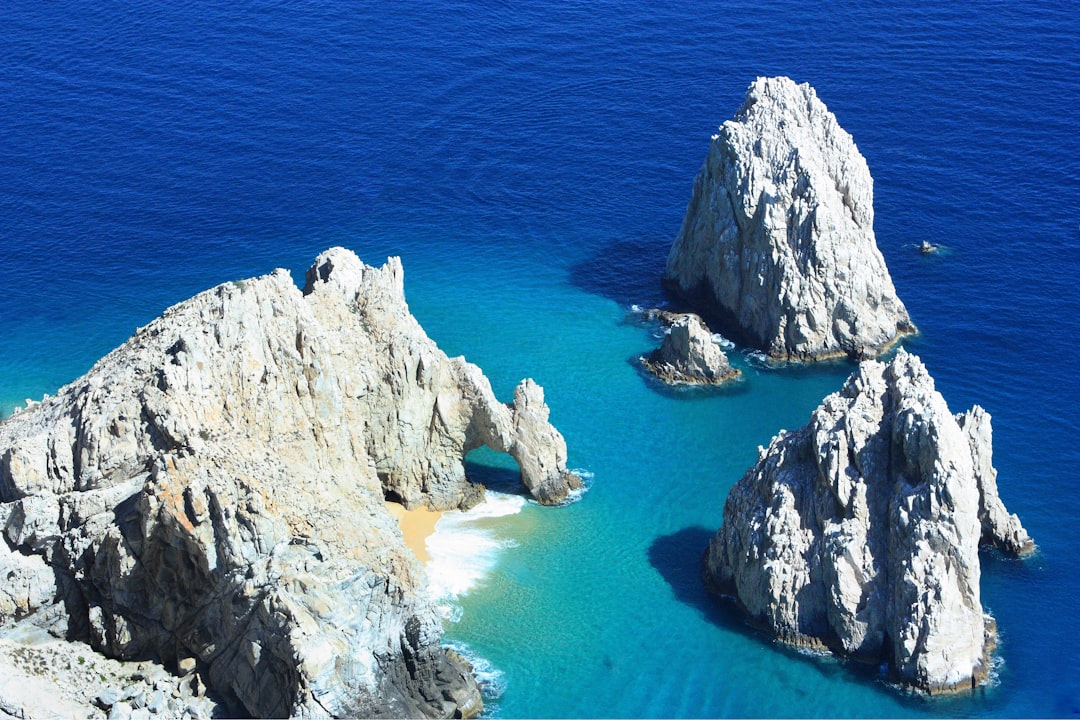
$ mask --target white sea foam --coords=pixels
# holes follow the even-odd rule
[[[632,303],[631,308],[632,312],[636,314],[643,314],[644,310],[641,305],[633,304]]]
[[[993,655],[990,660],[990,669],[985,679],[980,683],[982,686],[994,688],[999,686],[1001,682],[1000,675],[1001,668],[1004,664],[1004,660],[1001,656]]]
[[[789,645],[781,643],[778,639],[775,643],[800,655],[813,658],[830,659],[836,657],[829,651],[824,649]]]
[[[558,505],[560,507],[574,503],[578,501],[591,489],[594,476],[592,472],[581,469],[570,469],[570,471],[578,475],[582,480],[582,487],[570,491],[566,499]]]
[[[467,511],[451,511],[444,513],[437,523],[434,532],[427,540],[426,546],[430,560],[427,567],[430,591],[435,599],[439,611],[445,620],[455,623],[460,617],[461,611],[457,599],[477,587],[495,566],[501,551],[517,544],[512,540],[499,537],[490,523],[483,521],[519,513],[525,504],[525,499],[520,496],[488,491],[484,502]]]
[[[725,349],[731,349],[735,347],[735,343],[718,333],[713,333],[711,338],[714,343]]]
[[[594,473],[590,471],[582,469],[576,469],[572,468],[571,471],[580,476],[584,481],[589,482],[594,478]]]
[[[746,357],[749,363],[756,367],[768,369],[773,368],[767,355],[761,351],[757,350],[753,350],[746,353]]]

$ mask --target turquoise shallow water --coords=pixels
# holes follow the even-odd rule
[[[484,585],[460,599],[461,617],[447,633],[499,671],[501,692],[488,710],[500,716],[1068,716],[1080,713],[1075,532],[1080,516],[1077,331],[1080,249],[1080,57],[1076,14],[1060,4],[978,2],[944,7],[733,2],[720,6],[440,3],[362,7],[303,2],[272,6],[75,2],[3,6],[6,50],[0,63],[0,412],[57,389],[168,306],[214,284],[287,266],[298,279],[318,251],[342,243],[370,263],[402,255],[410,306],[436,342],[480,365],[504,399],[524,375],[544,384],[554,420],[568,440],[571,465],[592,473],[588,494],[569,508],[526,508],[493,522],[508,544]],[[763,640],[705,597],[698,580],[697,557],[719,522],[725,494],[777,429],[801,425],[824,395],[838,388],[851,367],[842,364],[780,371],[757,368],[736,352],[747,381],[722,392],[671,392],[645,380],[630,361],[658,341],[629,309],[663,300],[658,278],[714,127],[732,114],[753,76],[784,73],[811,83],[857,142],[874,175],[877,238],[898,290],[923,334],[907,345],[923,358],[954,412],[980,402],[993,414],[1000,493],[1039,543],[1041,554],[1026,563],[984,557],[983,598],[1003,633],[997,685],[970,697],[928,701],[899,695],[876,680],[874,670],[794,654]],[[481,455],[476,472],[501,484],[507,475]],[[948,251],[924,258],[914,248],[925,237]]]

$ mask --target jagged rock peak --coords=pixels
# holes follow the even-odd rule
[[[797,84],[785,77],[755,79],[733,119],[726,122],[713,137],[706,160],[697,177],[682,226],[670,252],[664,275],[666,287],[726,322],[725,332],[779,360],[810,360],[841,356],[871,358],[916,329],[895,290],[873,233],[873,183],[865,160],[848,134],[808,84]]]
[[[511,405],[498,402],[480,369],[461,358],[449,358],[427,337],[404,303],[402,264],[394,257],[380,268],[367,266],[348,250],[334,248],[317,257],[302,293],[286,271],[218,286],[171,308],[55,395],[0,422],[0,569],[9,579],[0,595],[0,622],[34,623],[88,642],[97,650],[119,660],[155,658],[167,667],[194,667],[223,702],[245,715],[315,717],[476,715],[481,709],[480,694],[467,662],[440,646],[442,631],[421,565],[406,547],[384,498],[441,509],[470,506],[484,493],[464,477],[463,457],[481,444],[517,457],[524,483],[541,503],[561,502],[581,481],[566,469],[566,442],[550,423],[542,389],[531,380],[521,381]]]
[[[668,327],[660,348],[641,358],[642,365],[662,381],[673,384],[717,385],[736,379],[742,374],[731,366],[727,356],[714,339],[709,329],[698,315],[691,313],[670,313],[656,311],[650,314]]]
[[[888,662],[895,681],[930,693],[969,688],[986,677],[994,638],[993,624],[980,603],[979,543],[992,544],[1009,554],[1028,555],[1035,547],[1016,516],[1008,514],[997,494],[996,474],[992,467],[990,418],[980,407],[953,417],[920,359],[901,350],[889,364],[867,360],[850,376],[841,390],[825,398],[804,428],[778,434],[727,496],[722,526],[705,554],[705,580],[711,590],[735,600],[751,619],[782,641],[874,662]]]

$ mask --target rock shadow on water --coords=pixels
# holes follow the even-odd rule
[[[705,589],[702,572],[702,557],[709,543],[716,533],[703,526],[690,526],[667,535],[661,535],[655,538],[648,549],[648,558],[651,565],[670,586],[676,599],[700,611],[706,619],[726,629],[742,633],[750,632],[742,618],[733,607],[719,601]]]
[[[612,300],[619,304],[627,307],[634,303],[654,306],[663,303],[668,298],[660,282],[672,241],[653,238],[615,239],[601,248],[597,252],[573,264],[570,269],[569,280],[572,285],[587,292]]]
[[[832,655],[806,652],[771,639],[767,633],[749,623],[733,602],[714,596],[706,590],[702,573],[702,557],[715,532],[703,526],[690,526],[670,534],[657,536],[648,548],[648,558],[651,565],[668,584],[677,600],[699,611],[705,620],[723,629],[758,643],[768,644],[786,656],[813,669],[826,681],[861,683],[885,697],[898,701],[905,708],[917,714],[925,713],[964,714],[972,709],[972,699],[979,702],[992,701],[992,688],[980,688],[972,695],[932,697],[911,693],[899,693],[888,685],[881,669],[877,666],[838,658]],[[800,689],[802,682],[793,675],[785,685]],[[980,709],[990,709],[985,705],[980,705]]]

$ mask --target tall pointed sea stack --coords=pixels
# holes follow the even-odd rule
[[[757,79],[749,88],[742,106],[712,139],[708,156],[696,179],[683,224],[671,250],[664,275],[665,286],[730,325],[724,331],[780,360],[809,360],[840,356],[872,358],[902,336],[916,331],[897,295],[873,233],[873,183],[866,163],[851,138],[809,85],[779,77]]]
[[[783,641],[869,661],[889,663],[895,681],[930,693],[972,687],[987,675],[995,627],[980,603],[979,543],[993,544],[1009,555],[1029,554],[1035,547],[1016,516],[1008,514],[997,494],[996,473],[991,465],[990,418],[979,406],[953,417],[921,361],[901,350],[889,364],[866,360],[839,391],[826,398],[805,427],[776,436],[726,498],[721,528],[705,555],[705,581],[716,593],[733,598],[752,620]]]
[[[440,646],[442,631],[422,570],[384,504],[384,498],[441,509],[469,506],[484,494],[465,477],[462,458],[481,443],[517,457],[525,484],[541,502],[559,502],[580,482],[566,467],[566,443],[549,421],[541,387],[523,380],[511,404],[499,403],[480,369],[461,358],[449,358],[427,337],[404,303],[402,264],[394,257],[381,268],[366,266],[350,251],[335,248],[317,257],[301,293],[286,271],[219,286],[171,308],[95,365],[87,375],[0,424],[0,569],[8,579],[0,599],[0,624],[17,619],[62,628],[112,658],[154,658],[169,668],[192,668],[243,715],[263,717],[407,717],[473,715],[482,708],[476,682],[460,657]]]

